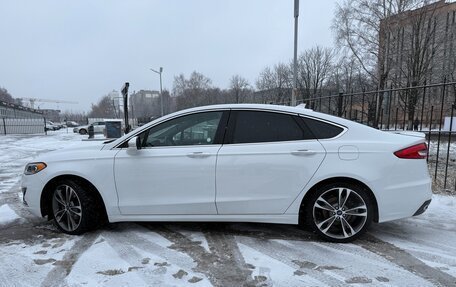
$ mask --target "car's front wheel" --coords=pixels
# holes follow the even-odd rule
[[[87,130],[83,129],[80,129],[79,132],[79,134],[83,135],[87,134]]]
[[[100,210],[97,206],[97,204],[90,192],[75,182],[68,179],[57,184],[54,189],[52,196],[52,212],[55,225],[62,231],[68,234],[78,235],[97,227],[101,217],[96,210]]]
[[[306,223],[319,235],[328,241],[337,242],[349,242],[354,240],[365,232],[373,220],[373,206],[369,191],[360,185],[340,182],[326,185],[319,188],[311,196],[306,205]]]

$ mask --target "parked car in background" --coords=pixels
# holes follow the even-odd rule
[[[54,131],[60,129],[60,127],[52,122],[53,121],[46,121],[45,124],[45,130],[48,131]]]
[[[58,122],[54,122],[54,124],[58,129],[65,128],[66,128],[66,127],[65,123]]]
[[[344,119],[303,108],[268,105],[231,104],[201,107],[180,111],[155,120],[114,141],[106,142],[102,145],[69,149],[44,154],[26,166],[22,180],[23,200],[34,214],[52,219],[60,230],[69,234],[79,234],[95,228],[105,221],[227,221],[296,224],[306,226],[325,239],[334,242],[349,242],[363,234],[372,222],[385,222],[422,214],[430,204],[432,194],[431,183],[426,161],[427,149],[423,133],[393,133],[385,132]]]
[[[79,125],[77,122],[73,121],[67,121],[66,123],[67,127],[78,127]]]
[[[95,122],[91,124],[90,125],[86,125],[77,127],[76,126],[73,130],[74,133],[78,133],[84,135],[88,133],[89,127],[91,125],[94,127],[94,133],[103,133],[104,131],[105,126],[105,122],[101,121],[97,122]]]

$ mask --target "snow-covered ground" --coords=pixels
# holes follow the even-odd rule
[[[362,286],[456,286],[456,198],[436,194],[427,212],[420,216],[394,222],[373,225],[370,232],[352,244],[335,244],[324,242],[310,233],[294,226],[266,224],[216,223],[131,223],[112,224],[100,230],[80,236],[68,236],[57,231],[49,222],[32,216],[22,205],[19,192],[19,179],[25,164],[39,153],[71,146],[101,144],[97,142],[81,141],[81,135],[59,131],[46,136],[0,136],[0,286]]]

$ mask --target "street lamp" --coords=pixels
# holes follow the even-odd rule
[[[161,67],[160,66],[159,71],[153,70],[155,69],[150,68],[150,70],[158,74],[159,74],[160,78],[160,98],[161,112],[161,116],[165,115],[164,114],[163,104],[162,89],[162,77],[163,67]]]
[[[291,104],[292,106],[296,106],[297,94],[298,94],[297,83],[297,49],[298,29],[299,5],[299,0],[294,0],[294,49],[293,70],[293,82],[292,99]]]

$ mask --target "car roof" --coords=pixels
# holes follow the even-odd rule
[[[321,120],[325,120],[340,125],[344,126],[347,128],[353,128],[365,130],[368,129],[375,130],[371,128],[361,124],[338,117],[318,112],[305,108],[301,105],[295,107],[270,104],[221,104],[217,105],[212,105],[196,107],[178,111],[156,119],[134,130],[134,132],[125,135],[111,143],[107,144],[107,149],[115,146],[126,139],[131,137],[154,125],[172,118],[191,113],[203,111],[228,110],[250,110],[282,112],[303,115],[316,118]]]

